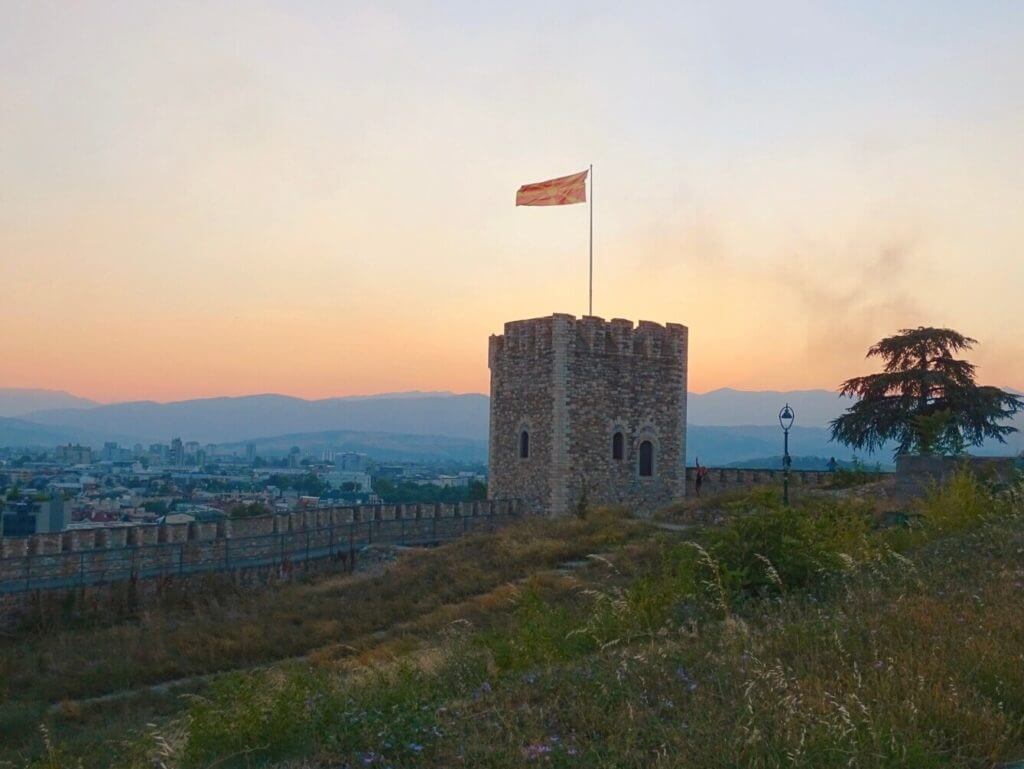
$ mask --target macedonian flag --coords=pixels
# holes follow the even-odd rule
[[[565,205],[586,202],[586,182],[588,171],[578,173],[537,183],[522,185],[516,193],[516,206],[544,206]]]

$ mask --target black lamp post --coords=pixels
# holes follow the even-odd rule
[[[783,503],[789,505],[789,496],[788,491],[791,460],[788,448],[788,437],[789,431],[793,424],[796,415],[788,403],[779,413],[779,422],[784,432],[783,481]]]

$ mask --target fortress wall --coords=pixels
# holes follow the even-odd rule
[[[330,564],[340,560],[350,569],[357,551],[373,544],[430,544],[449,540],[479,528],[490,527],[516,513],[521,507],[510,500],[492,500],[485,503],[369,505],[323,508],[280,516],[265,516],[220,522],[106,527],[0,539],[0,626],[14,624],[31,606],[56,605],[70,596],[98,606],[113,595],[130,595],[143,602],[161,594],[172,581],[186,591],[190,580],[228,573],[236,580],[260,582],[285,578],[312,568],[331,568]]]
[[[945,483],[955,471],[965,469],[981,478],[1006,483],[1012,482],[1015,472],[1015,457],[948,457],[903,455],[896,458],[896,483],[898,493],[909,496],[922,494],[936,484]]]
[[[780,469],[775,470],[722,468],[709,468],[702,485],[701,495],[705,496],[744,490],[766,485],[782,485],[784,472]],[[828,484],[834,474],[824,471],[790,470],[790,491],[820,487]],[[686,470],[687,496],[695,494],[696,469],[689,466]]]

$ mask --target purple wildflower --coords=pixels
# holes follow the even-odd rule
[[[536,760],[543,757],[551,752],[551,747],[545,743],[534,743],[523,748],[523,755],[528,760]]]
[[[698,684],[696,680],[684,666],[677,667],[675,672],[677,680],[683,683],[689,692],[693,692],[698,688]]]

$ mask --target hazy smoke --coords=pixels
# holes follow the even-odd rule
[[[820,257],[799,259],[780,265],[781,282],[797,296],[807,320],[806,355],[820,366],[834,367],[836,371],[848,370],[850,361],[863,357],[872,343],[902,327],[921,325],[924,321],[920,306],[913,295],[915,278],[920,276],[920,265],[916,263],[914,243],[898,241],[884,245],[872,255],[852,254],[838,258]]]

